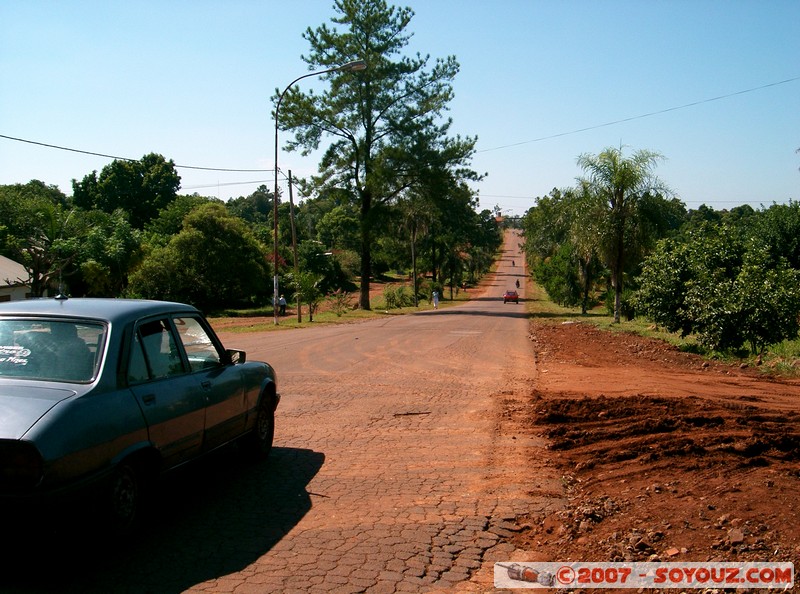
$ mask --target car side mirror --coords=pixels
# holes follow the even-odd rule
[[[233,349],[226,349],[226,358],[228,363],[235,364],[241,364],[246,362],[246,352],[244,351]]]

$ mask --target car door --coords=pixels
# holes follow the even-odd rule
[[[128,384],[136,398],[147,422],[150,440],[161,453],[164,467],[170,468],[201,453],[205,420],[206,395],[199,385],[197,378],[188,370],[171,323],[168,317],[140,321],[135,329],[128,368]]]
[[[221,343],[213,338],[213,332],[199,316],[176,316],[173,320],[184,351],[186,355],[191,374],[197,381],[206,398],[206,410],[203,449],[207,451],[227,442],[241,435],[245,429],[247,411],[244,388],[240,368],[226,361]]]

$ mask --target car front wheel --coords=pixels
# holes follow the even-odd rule
[[[266,458],[269,454],[272,448],[274,437],[275,424],[274,417],[274,410],[270,399],[265,396],[260,401],[257,411],[256,425],[253,431],[243,438],[242,443],[245,453],[249,456],[257,459]]]

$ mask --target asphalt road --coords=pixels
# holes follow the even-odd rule
[[[56,566],[57,577],[16,575],[11,584],[21,591],[41,590],[116,592],[345,592],[492,591],[493,562],[511,559],[515,552],[508,539],[517,528],[517,515],[559,505],[557,482],[537,462],[542,444],[515,431],[514,402],[530,392],[535,378],[535,362],[524,304],[503,304],[502,293],[519,278],[524,301],[524,275],[517,237],[509,232],[496,275],[467,304],[345,325],[252,334],[221,334],[227,346],[246,350],[250,359],[268,360],[277,370],[282,401],[278,410],[275,446],[270,460],[253,466],[240,460],[234,448],[168,479],[162,488],[154,520],[142,536],[121,546],[81,542],[84,553],[69,551]]]

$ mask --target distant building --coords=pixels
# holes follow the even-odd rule
[[[26,281],[29,277],[28,273],[24,266],[4,256],[0,256],[0,302],[16,300],[23,300],[30,297],[30,286]]]

